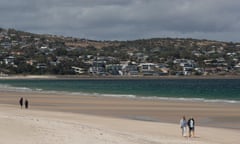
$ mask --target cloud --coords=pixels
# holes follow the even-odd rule
[[[14,0],[8,1],[4,0],[0,2],[0,15],[1,19],[0,27],[8,28],[9,27],[32,32],[58,34],[67,36],[82,37],[100,40],[121,40],[156,37],[186,37],[212,39],[230,41],[238,41],[237,37],[239,37],[238,33],[240,32],[240,1],[236,0],[200,0],[117,0],[43,0],[39,1],[33,0]]]

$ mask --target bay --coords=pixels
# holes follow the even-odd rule
[[[4,90],[27,91],[50,92],[65,92],[77,95],[111,96],[114,97],[124,97],[137,98],[135,97],[150,99],[161,99],[192,100],[211,101],[216,102],[220,101],[236,103],[240,102],[240,79],[123,79],[96,79],[98,80],[90,79],[48,79],[50,80],[42,79],[17,79],[13,80],[7,79],[5,80],[0,80],[0,89]]]

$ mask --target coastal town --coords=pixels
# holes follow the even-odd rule
[[[23,75],[70,75],[103,76],[178,76],[195,76],[212,75],[216,76],[233,75],[235,76],[240,74],[240,43],[214,41],[208,40],[185,39],[175,38],[162,38],[144,39],[128,41],[100,41],[44,34],[34,34],[13,29],[0,29],[0,76]]]

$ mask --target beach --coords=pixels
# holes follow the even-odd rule
[[[184,101],[164,100],[151,100],[132,98],[97,97],[91,96],[77,96],[72,94],[64,93],[25,92],[2,91],[0,98],[1,103],[0,108],[0,124],[1,144],[54,144],[64,144],[68,143],[75,144],[95,143],[113,144],[119,143],[130,144],[183,144],[187,143],[194,144],[235,144],[239,142],[240,138],[240,104]],[[183,114],[188,118],[191,116],[195,118],[196,124],[195,138],[190,138],[182,137],[179,122]],[[29,109],[21,109],[18,102],[21,96],[29,100]]]

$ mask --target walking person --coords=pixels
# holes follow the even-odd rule
[[[187,128],[187,121],[185,117],[184,115],[180,121],[180,127],[182,131],[182,136],[186,137],[184,136],[186,136]]]
[[[29,106],[29,102],[26,98],[25,103],[25,107],[27,110]]]
[[[188,121],[189,133],[189,137],[194,137],[195,135],[195,121],[192,116]]]
[[[23,104],[23,97],[21,97],[19,101],[19,103],[21,107],[22,110]]]

